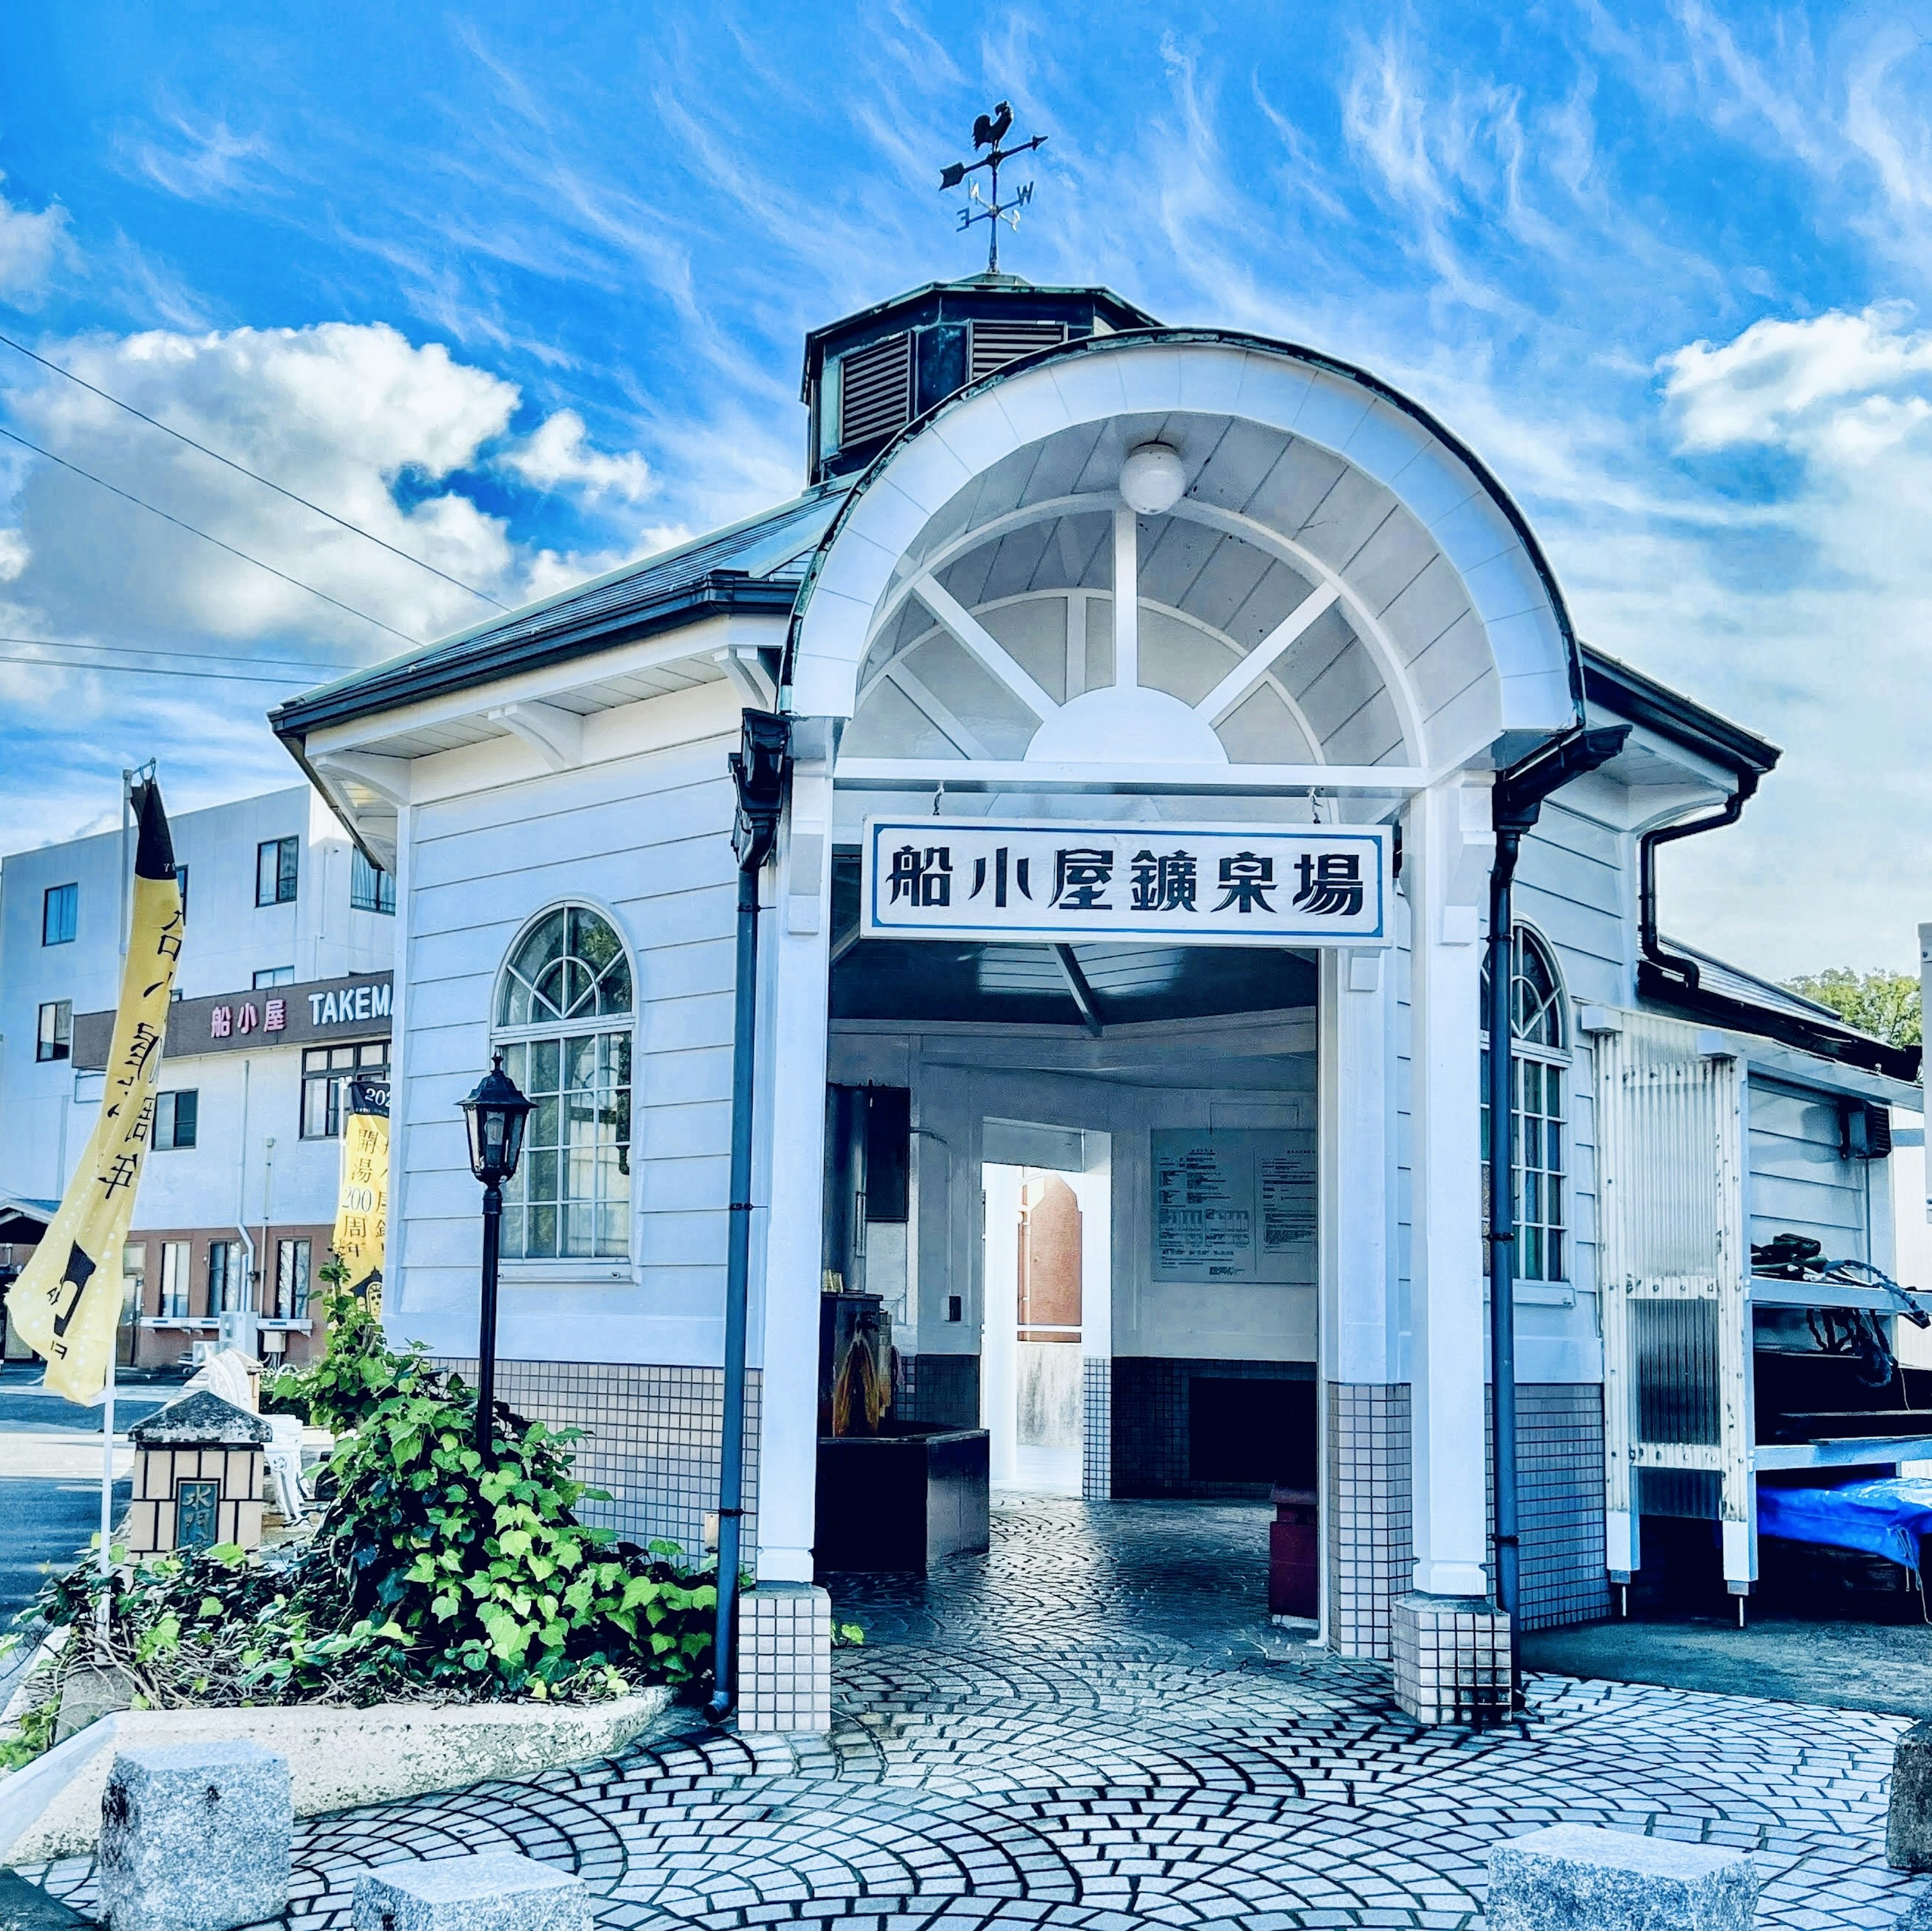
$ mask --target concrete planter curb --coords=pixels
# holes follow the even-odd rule
[[[616,1753],[647,1733],[668,1734],[684,1726],[667,1687],[586,1706],[531,1702],[440,1707],[388,1703],[362,1710],[322,1705],[116,1713],[100,1719],[22,1769],[0,1780],[0,1866],[22,1865],[93,1850],[99,1836],[101,1798],[117,1746],[241,1741],[259,1744],[288,1759],[297,1816],[457,1789],[495,1779],[516,1779]]]

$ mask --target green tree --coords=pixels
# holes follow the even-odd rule
[[[1855,1027],[1900,1047],[1919,1045],[1922,1037],[1918,980],[1906,974],[1879,970],[1862,974],[1845,967],[1832,967],[1816,974],[1796,977],[1784,982],[1788,989],[1832,1009]]]

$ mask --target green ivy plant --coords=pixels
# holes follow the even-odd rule
[[[537,1695],[593,1666],[677,1684],[694,1681],[709,1660],[716,1582],[682,1570],[671,1544],[620,1551],[610,1531],[580,1524],[574,1511],[583,1498],[606,1499],[572,1478],[570,1450],[579,1432],[523,1423],[500,1407],[492,1462],[486,1464],[473,1445],[474,1398],[454,1377],[413,1379],[375,1407],[332,1460],[338,1493],[316,1536],[316,1554],[347,1578],[350,1600],[358,1613],[406,1642],[431,1680],[494,1675],[508,1690]]]
[[[434,1372],[419,1347],[399,1355],[388,1346],[377,1309],[348,1288],[348,1269],[339,1257],[334,1257],[318,1271],[327,1342],[322,1357],[305,1368],[286,1370],[263,1382],[260,1403],[262,1412],[301,1414],[316,1426],[339,1433],[355,1429],[388,1398],[435,1378]]]
[[[576,1430],[551,1430],[496,1405],[489,1461],[474,1447],[477,1398],[460,1378],[436,1370],[418,1348],[400,1355],[388,1347],[379,1322],[337,1274],[330,1282],[328,1346],[320,1362],[273,1383],[278,1402],[338,1433],[326,1482],[332,1493],[320,1525],[300,1540],[252,1553],[230,1545],[130,1564],[118,1549],[105,1582],[91,1560],[49,1582],[26,1621],[94,1627],[103,1591],[108,1595],[105,1660],[94,1644],[69,1645],[127,1669],[144,1705],[599,1698],[652,1683],[695,1689],[709,1678],[717,1594],[715,1573],[694,1571],[670,1543],[640,1549],[577,1519],[580,1502],[608,1499],[571,1475]],[[4,1745],[10,1758],[46,1746],[24,1728]]]

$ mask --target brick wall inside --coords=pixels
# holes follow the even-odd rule
[[[1112,1362],[1112,1495],[1118,1498],[1265,1498],[1270,1486],[1268,1480],[1201,1479],[1192,1463],[1193,1384],[1198,1381],[1312,1384],[1315,1370],[1311,1363],[1117,1356]]]
[[[974,1354],[895,1353],[894,1417],[902,1421],[937,1426],[975,1428],[980,1425],[980,1361]]]

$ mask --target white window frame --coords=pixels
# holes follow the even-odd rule
[[[1548,1005],[1559,1045],[1554,1046],[1526,1038],[1513,1024],[1511,1057],[1516,1068],[1513,1081],[1513,1159],[1516,1234],[1513,1275],[1517,1290],[1569,1299],[1574,1294],[1575,1261],[1574,1109],[1576,1066],[1568,1000],[1556,949],[1536,928],[1520,920],[1512,922],[1511,1012],[1514,1021],[1522,949],[1533,945],[1548,969],[1552,990]],[[1558,1233],[1562,1244],[1562,1269],[1553,1273],[1531,1275],[1524,1271],[1523,1161],[1522,1077],[1520,1068],[1526,1062],[1555,1069],[1561,1077],[1561,1101],[1557,1113],[1539,1113],[1538,1119],[1555,1120],[1562,1130],[1563,1154],[1553,1175],[1556,1218],[1539,1218],[1534,1225]],[[1486,1067],[1490,1034],[1485,1023],[1480,1030],[1480,1048],[1485,1057],[1481,1108],[1486,1120],[1490,1106]],[[1484,1214],[1487,1215],[1488,1171],[1486,1155],[1484,1171]],[[1482,1015],[1486,1022],[1489,1009],[1486,973]]]
[[[610,906],[587,895],[574,894],[550,902],[524,922],[506,948],[493,986],[490,1009],[491,1051],[506,1052],[512,1046],[538,1042],[623,1033],[630,1036],[630,1132],[622,1253],[596,1256],[528,1257],[512,1252],[510,1218],[532,1155],[527,1136],[517,1177],[506,1190],[506,1222],[501,1276],[506,1283],[536,1285],[631,1282],[635,1279],[637,1204],[636,1126],[640,1080],[640,979],[636,958],[620,919]],[[629,1013],[515,1026],[497,1021],[512,964],[526,940],[549,919],[574,909],[592,914],[608,925],[621,949],[631,988]]]

